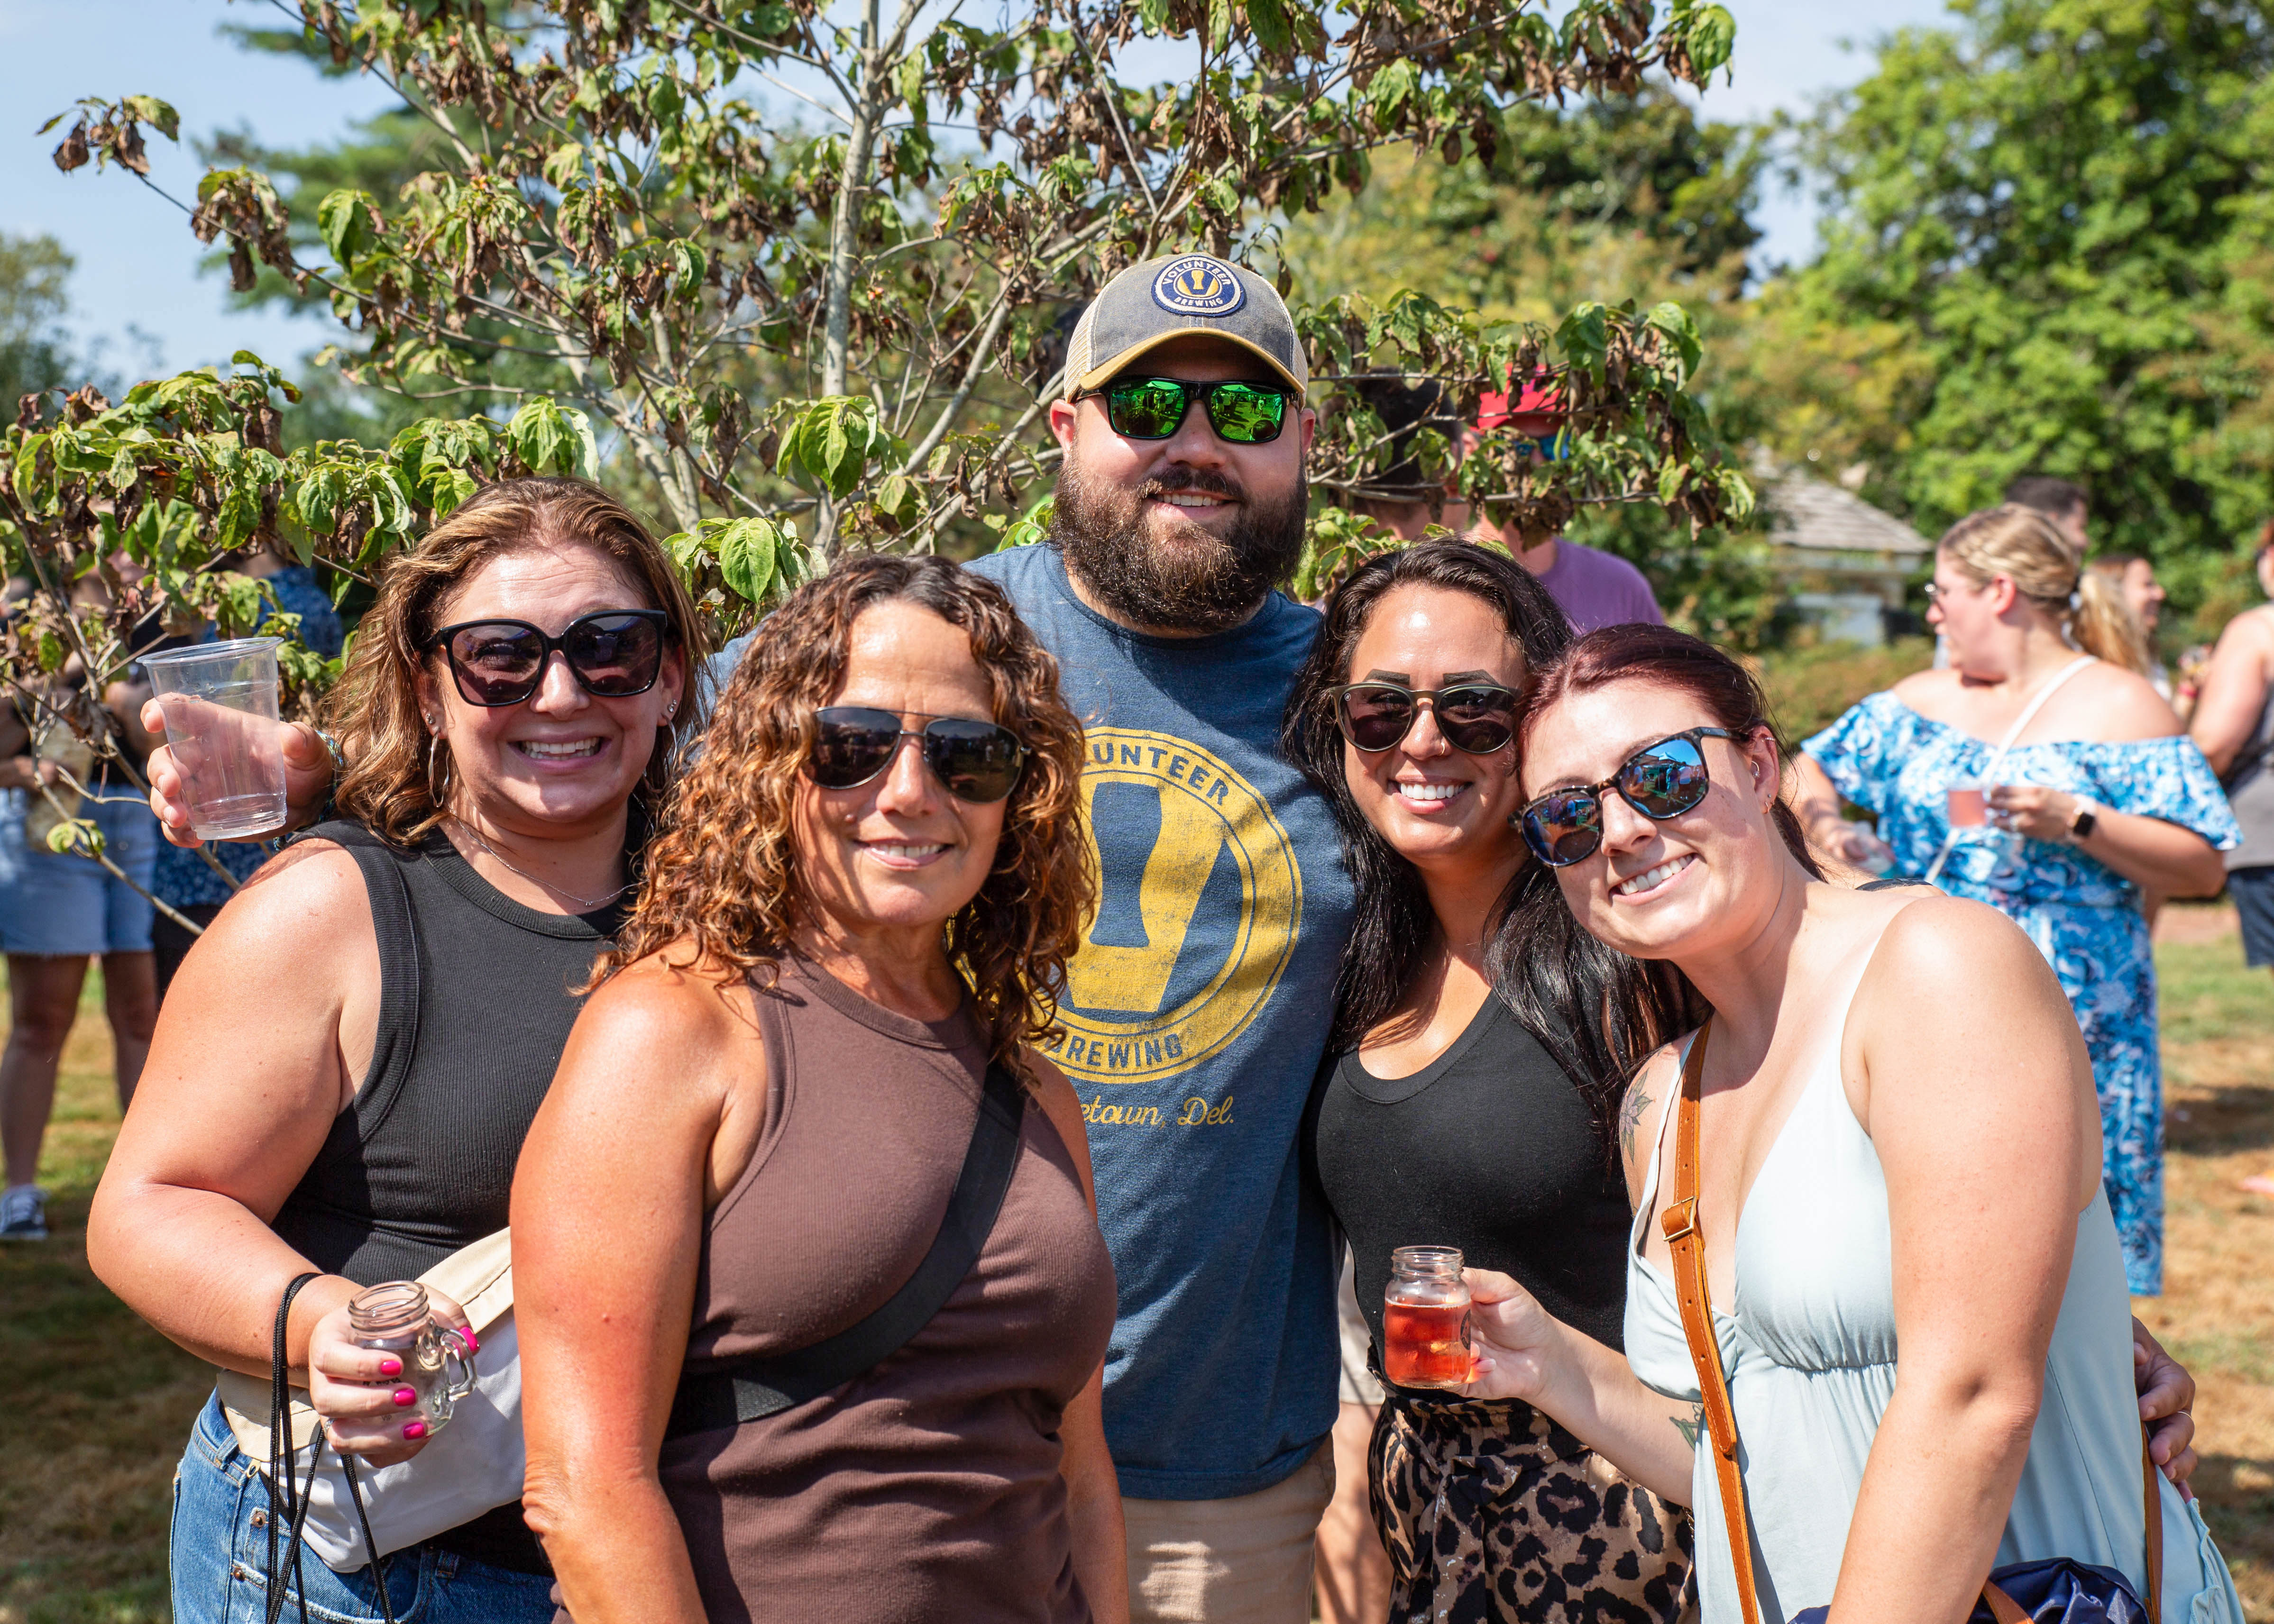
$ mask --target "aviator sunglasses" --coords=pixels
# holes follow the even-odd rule
[[[833,790],[852,788],[877,778],[889,768],[902,738],[918,739],[920,751],[930,771],[955,798],[972,804],[992,804],[1009,796],[1020,777],[1026,749],[1015,735],[994,723],[960,718],[924,717],[922,729],[904,730],[900,715],[887,710],[833,705],[816,710],[813,741],[807,763],[808,777],[818,786]]]
[[[1504,748],[1513,737],[1517,693],[1495,684],[1478,682],[1458,684],[1433,690],[1413,690],[1398,684],[1377,680],[1348,685],[1336,692],[1336,717],[1344,738],[1360,751],[1376,755],[1397,746],[1412,730],[1424,698],[1432,702],[1439,731],[1456,749],[1472,756],[1490,755]]]
[[[1284,423],[1290,392],[1278,386],[1243,381],[1193,382],[1169,378],[1118,379],[1102,387],[1078,392],[1075,400],[1103,395],[1110,423],[1116,433],[1131,440],[1158,440],[1171,438],[1182,425],[1193,401],[1201,402],[1214,432],[1226,442],[1243,445],[1269,443],[1279,437]]]
[[[461,695],[471,705],[500,709],[526,702],[539,689],[552,652],[560,650],[573,677],[588,694],[603,698],[625,698],[646,692],[658,680],[670,620],[664,610],[595,612],[573,620],[557,638],[523,620],[501,619],[461,622],[438,629],[426,640],[426,649],[442,648]]]
[[[1654,821],[1665,821],[1695,808],[1706,798],[1711,778],[1698,741],[1709,737],[1736,741],[1739,736],[1721,727],[1701,726],[1676,733],[1634,753],[1613,777],[1600,783],[1554,790],[1529,803],[1517,816],[1525,843],[1544,865],[1557,868],[1570,866],[1594,853],[1602,844],[1602,793],[1614,788],[1634,809]]]

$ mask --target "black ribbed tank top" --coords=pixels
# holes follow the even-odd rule
[[[353,823],[328,822],[308,832],[347,848],[364,875],[382,970],[380,1012],[372,1060],[362,1084],[271,1226],[316,1267],[365,1285],[414,1278],[462,1247],[507,1226],[517,1154],[553,1079],[583,999],[576,992],[623,915],[621,903],[582,917],[546,914],[509,899],[483,880],[437,830],[414,848],[395,847]],[[550,1571],[516,1503],[437,1538],[437,1545],[524,1572]]]
[[[375,927],[382,980],[376,1041],[366,1077],[271,1227],[319,1268],[365,1284],[415,1277],[458,1249],[507,1225],[512,1178],[520,1147],[551,1083],[583,999],[575,993],[622,915],[619,906],[583,917],[546,914],[514,902],[485,882],[438,831],[410,850],[388,846],[355,823],[327,823],[310,833],[343,845],[362,869]]]
[[[1496,997],[1488,996],[1472,1022],[1436,1060],[1408,1077],[1384,1080],[1367,1072],[1355,1051],[1329,1057],[1315,1109],[1313,1149],[1323,1190],[1352,1247],[1354,1289],[1378,1349],[1392,1249],[1411,1244],[1459,1246],[1468,1265],[1510,1274],[1558,1319],[1615,1349],[1623,1347],[1626,1238],[1630,1215],[1622,1177],[1609,1164],[1603,1139],[1578,1088]]]

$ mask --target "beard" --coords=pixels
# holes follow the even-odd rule
[[[1133,490],[1086,477],[1068,462],[1058,476],[1050,540],[1098,602],[1130,624],[1191,635],[1224,630],[1252,614],[1269,590],[1290,577],[1302,553],[1307,510],[1307,483],[1299,475],[1291,492],[1276,502],[1260,504],[1225,474],[1172,464]],[[1230,534],[1222,537],[1193,521],[1175,517],[1163,535],[1149,522],[1147,501],[1169,491],[1200,491],[1239,503],[1239,516]]]

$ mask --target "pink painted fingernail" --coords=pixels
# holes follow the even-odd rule
[[[384,1376],[395,1376],[401,1373],[403,1367],[401,1359],[392,1357],[383,1357],[380,1364],[380,1372]]]
[[[471,1327],[468,1326],[462,1334],[469,1353],[478,1353],[479,1347],[478,1338]]]
[[[403,1387],[395,1390],[392,1395],[393,1402],[399,1407],[408,1407],[417,1402],[418,1395],[415,1388],[409,1387]]]
[[[428,1430],[426,1424],[422,1421],[414,1421],[406,1425],[403,1431],[403,1436],[407,1440],[415,1440],[425,1437]]]

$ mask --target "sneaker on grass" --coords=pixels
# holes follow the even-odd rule
[[[46,1192],[34,1184],[12,1186],[0,1192],[0,1241],[42,1241],[49,1237],[45,1217]]]

